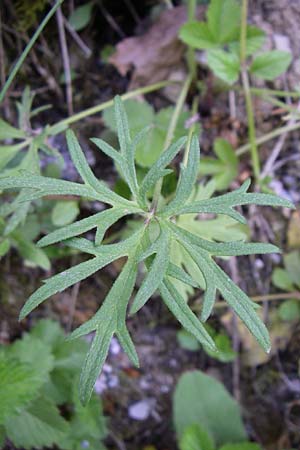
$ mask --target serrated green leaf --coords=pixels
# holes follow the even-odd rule
[[[28,364],[24,363],[13,357],[4,353],[2,349],[0,349],[0,401],[1,405],[0,412],[0,424],[4,423],[6,418],[15,413],[18,409],[23,407],[30,403],[38,394],[38,389],[44,381],[42,377]]]
[[[189,23],[185,24],[180,28],[179,37],[183,42],[193,48],[200,49],[209,49],[214,48],[218,45],[218,41],[213,34],[209,28],[207,23],[194,21]]]
[[[93,318],[73,333],[73,337],[77,337],[83,334],[96,330],[96,334],[85,361],[82,370],[80,382],[80,397],[83,404],[87,403],[92,393],[93,387],[106,359],[111,339],[114,334],[118,334],[117,335],[123,348],[127,353],[132,362],[138,366],[138,357],[133,345],[130,337],[125,325],[125,319],[127,307],[135,283],[137,272],[137,264],[134,258],[129,258],[125,266],[110,290],[102,306]]]
[[[189,145],[188,159],[186,165],[181,165],[180,176],[177,184],[177,188],[175,194],[174,199],[170,201],[166,207],[162,209],[164,216],[168,216],[175,212],[181,205],[186,203],[190,196],[198,175],[200,159],[200,150],[198,138],[194,134]]]
[[[0,119],[0,140],[11,139],[15,138],[16,139],[22,139],[26,137],[26,135],[24,131],[20,129],[18,129],[12,126],[7,122],[2,119]]]
[[[189,332],[203,345],[215,351],[215,346],[214,342],[210,336],[207,332],[202,324],[197,318],[185,301],[174,287],[171,282],[166,279],[160,286],[159,290],[164,301],[166,305],[185,329]]]
[[[288,68],[292,60],[292,55],[288,52],[276,50],[274,50],[267,52],[263,53],[255,57],[250,67],[250,73],[260,78],[267,80],[272,80],[285,72]]]
[[[146,201],[146,195],[155,185],[158,180],[170,172],[165,169],[179,152],[181,150],[187,139],[185,138],[181,138],[173,144],[168,147],[161,155],[158,159],[153,165],[148,172],[143,181],[140,187],[139,193],[140,197]]]
[[[32,294],[27,301],[20,312],[20,319],[24,318],[34,309],[41,304],[44,300],[57,293],[62,291],[93,274],[109,263],[116,259],[115,255],[111,256],[107,255],[103,257],[98,256],[75,266],[60,273],[45,281],[45,284]]]
[[[182,437],[180,441],[179,446],[180,450],[213,450],[215,449],[213,441],[210,435],[198,424],[192,424],[185,429]]]
[[[147,274],[144,279],[138,292],[134,299],[134,300],[130,309],[130,314],[134,314],[142,308],[147,301],[154,293],[157,289],[163,280],[167,270],[169,262],[170,243],[169,236],[165,229],[162,229],[159,237],[157,241],[157,248],[155,257],[151,265]]]
[[[31,405],[26,409],[6,420],[5,425],[8,438],[11,440],[16,447],[21,447],[27,450],[34,448],[41,449],[47,447],[51,447],[68,431],[68,423],[63,419],[55,405],[50,401],[44,398],[39,398]]]
[[[75,135],[72,130],[67,130],[66,135],[68,146],[72,160],[77,170],[84,182],[100,195],[103,201],[112,204],[116,202],[122,203],[129,203],[116,194],[107,187],[103,182],[98,180],[93,173],[90,168],[87,162],[83,152]]]
[[[252,193],[247,193],[248,187],[249,189],[250,180],[246,180],[240,188],[232,192],[207,200],[203,200],[192,202],[180,208],[176,211],[176,215],[191,213],[206,213],[225,214],[242,223],[246,223],[244,217],[232,208],[239,205],[247,205],[252,204],[268,206],[280,206],[294,209],[294,205],[290,201],[272,194]]]
[[[184,270],[180,267],[174,264],[170,263],[169,264],[167,270],[167,274],[168,276],[176,279],[181,281],[182,282],[195,288],[199,287],[198,283]]]
[[[250,56],[260,50],[263,45],[266,38],[264,31],[259,28],[255,26],[249,25],[247,25],[246,48],[246,56]],[[236,52],[239,56],[240,52],[240,41],[239,38],[236,42],[232,42],[228,45],[230,50]]]
[[[267,329],[256,313],[253,303],[241,289],[233,283],[233,282],[211,258],[208,253],[200,249],[195,248],[187,243],[185,241],[183,244],[202,272],[206,282],[206,286],[213,286],[220,291],[223,297],[244,323],[266,352],[270,352],[270,341]],[[207,318],[207,311],[205,311],[205,318]],[[211,296],[208,300],[211,301]]]
[[[207,12],[207,21],[210,31],[214,37],[217,42],[222,43],[227,43],[239,37],[240,22],[241,16],[241,6],[237,0],[211,0]]]
[[[22,143],[21,144],[11,145],[0,146],[0,171],[4,169],[9,162],[17,155],[20,150],[24,147]]]
[[[240,64],[238,56],[234,53],[230,53],[220,49],[210,50],[207,56],[207,63],[209,67],[217,77],[221,79],[227,83],[231,85],[238,80],[240,68]]]

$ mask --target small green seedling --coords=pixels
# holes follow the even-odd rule
[[[237,0],[211,0],[207,12],[207,18],[206,22],[199,22],[195,21],[185,24],[180,31],[180,37],[182,41],[193,48],[207,51],[207,61],[208,65],[215,75],[227,83],[232,84],[237,81],[242,70],[242,66],[240,58],[241,10],[241,3]],[[291,62],[292,55],[289,52],[276,50],[258,53],[263,45],[265,38],[264,32],[255,26],[247,25],[246,32],[246,47],[245,51],[249,73],[252,75],[265,80],[272,80],[286,71]]]
[[[116,150],[101,139],[91,139],[94,143],[119,166],[132,194],[132,200],[128,200],[113,192],[106,184],[95,177],[73,132],[67,130],[67,140],[72,159],[84,183],[78,183],[44,177],[27,173],[20,176],[0,179],[0,189],[22,189],[24,193],[21,200],[26,203],[46,196],[71,195],[109,204],[110,208],[52,232],[38,241],[41,247],[60,242],[93,256],[92,258],[48,279],[28,300],[21,311],[20,318],[24,318],[47,298],[90,276],[115,260],[126,257],[126,262],[96,315],[72,333],[72,339],[95,331],[95,335],[83,366],[80,384],[80,399],[85,404],[89,401],[95,382],[108,354],[111,339],[115,334],[134,365],[139,365],[138,356],[126,326],[126,317],[128,305],[134,290],[139,264],[145,264],[147,272],[130,305],[130,314],[137,313],[157,290],[162,299],[184,328],[197,338],[201,344],[214,351],[216,346],[203,324],[212,313],[217,290],[241,319],[266,351],[270,351],[270,342],[267,330],[255,311],[256,306],[219,266],[214,258],[221,256],[233,256],[277,252],[278,248],[270,244],[235,242],[213,242],[203,239],[179,226],[177,222],[183,215],[207,213],[228,216],[238,222],[245,223],[245,219],[234,207],[252,204],[293,207],[289,201],[270,194],[249,193],[250,179],[235,191],[220,196],[204,200],[189,200],[196,183],[200,159],[199,141],[195,135],[188,141],[184,137],[170,145],[150,168],[142,181],[138,183],[136,175],[135,150],[141,141],[147,138],[147,128],[132,138],[129,132],[128,120],[120,97],[115,98],[115,114],[120,150]],[[205,290],[200,321],[174,286],[173,279],[194,287],[198,287],[198,281],[192,278],[184,269],[173,262],[170,249],[173,242],[177,243],[183,252],[187,253],[201,272],[205,281]],[[161,198],[151,203],[146,196],[170,170],[166,168],[186,144],[185,162],[181,164],[179,178],[174,196],[168,200]],[[128,238],[112,244],[103,244],[102,240],[108,228],[121,218],[130,215],[144,219]],[[96,228],[95,241],[76,237]]]

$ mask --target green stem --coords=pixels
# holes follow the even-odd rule
[[[67,126],[80,120],[95,114],[104,110],[112,106],[113,106],[113,100],[110,100],[80,112],[60,121],[50,126],[49,131],[50,134],[56,127],[60,129],[65,126]],[[171,81],[161,81],[163,82],[156,83],[152,85],[136,89],[125,94],[121,96],[122,100],[126,100],[142,94],[146,94],[153,91],[158,90],[169,85],[174,83]]]
[[[189,70],[189,72],[193,79],[197,78],[196,77],[196,69],[195,50],[190,46],[188,46],[187,59]],[[195,0],[188,0],[188,15],[187,13],[188,18],[188,22],[195,20],[197,1]]]
[[[300,92],[293,91],[289,91],[277,90],[262,88],[264,89],[259,88],[255,88],[251,87],[250,90],[251,93],[258,96],[273,96],[284,97],[299,98],[300,96]]]
[[[248,0],[243,0],[242,7],[242,21],[241,25],[240,46],[241,75],[243,88],[245,97],[246,107],[248,126],[248,134],[250,143],[250,147],[252,163],[255,178],[258,179],[260,175],[260,164],[259,157],[257,149],[256,140],[255,121],[251,94],[248,73],[246,58],[247,32]]]
[[[288,125],[279,128],[261,137],[256,139],[256,145],[260,145],[265,143],[281,135],[282,134],[300,129],[300,122],[295,123],[297,124]],[[251,149],[251,145],[247,144],[242,146],[237,149],[236,153],[238,156],[242,155],[246,153]]]
[[[169,125],[167,135],[164,144],[163,152],[167,148],[168,148],[172,141],[174,136],[174,132],[175,132],[179,117],[185,103],[186,98],[191,84],[193,79],[191,75],[189,75],[186,80],[182,87],[180,94],[177,100],[175,108]],[[153,198],[152,205],[151,209],[155,211],[157,208],[161,192],[163,181],[161,177],[155,186]]]
[[[45,17],[37,29],[25,48],[22,53],[17,62],[13,68],[9,76],[0,93],[0,105],[5,97],[7,91],[12,83],[16,75],[26,58],[41,33],[53,15],[63,2],[65,0],[58,0]]]

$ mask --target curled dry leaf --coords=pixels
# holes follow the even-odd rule
[[[117,50],[109,60],[118,70],[124,76],[130,69],[134,69],[131,81],[131,88],[161,81],[165,79],[169,79],[171,72],[178,71],[183,64],[183,57],[185,50],[185,46],[178,40],[178,34],[179,28],[187,21],[186,6],[182,6],[168,9],[161,14],[158,19],[143,36],[126,38],[117,45]],[[198,8],[197,12],[197,16],[200,20],[204,13],[204,8]]]

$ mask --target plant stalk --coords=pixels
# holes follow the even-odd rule
[[[248,135],[250,143],[250,148],[253,170],[256,181],[260,175],[260,164],[256,141],[255,122],[250,86],[247,65],[246,59],[247,57],[246,51],[247,41],[247,27],[248,5],[248,0],[243,0],[242,5],[242,20],[241,24],[240,45],[240,54],[241,72],[241,76],[245,99],[248,125]]]
[[[71,125],[73,123],[102,111],[112,106],[113,106],[113,100],[110,100],[82,111],[73,115],[54,124],[49,127],[49,133],[57,127],[59,128],[65,126]],[[158,90],[169,85],[175,83],[171,81],[163,81],[157,83],[128,92],[120,97],[123,101],[134,97],[142,94],[146,94],[153,91]]]
[[[190,46],[188,46],[187,57],[189,72],[193,79],[196,79],[196,69],[195,50]],[[197,0],[188,0],[188,9],[187,14],[188,18],[188,22],[195,20],[196,12]]]
[[[1,104],[7,92],[15,77],[26,58],[32,48],[37,40],[39,36],[51,18],[63,2],[65,0],[58,0],[48,13],[43,20],[26,46],[14,67],[13,68],[0,93],[0,104]]]

